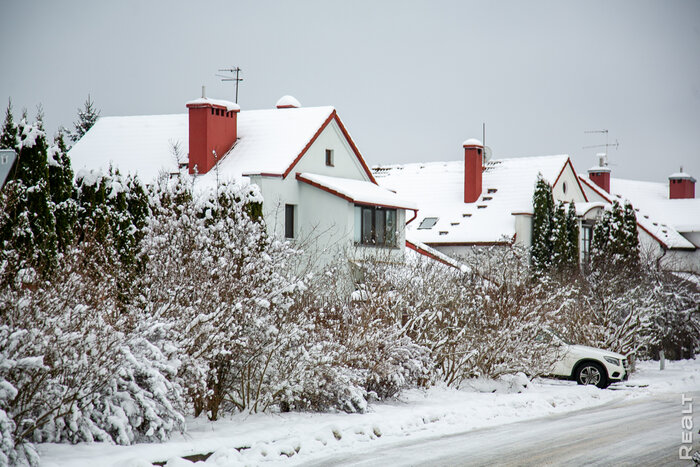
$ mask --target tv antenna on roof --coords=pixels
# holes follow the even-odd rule
[[[583,132],[587,134],[594,133],[605,133],[605,144],[591,145],[582,147],[582,149],[601,148],[605,148],[605,152],[601,154],[598,154],[599,157],[602,156],[601,160],[600,165],[602,165],[604,160],[605,165],[607,165],[607,156],[608,148],[613,148],[617,149],[619,147],[619,143],[616,138],[615,143],[608,143],[608,137],[609,131],[606,129],[599,130],[588,130]]]
[[[240,73],[242,70],[238,67],[220,69],[217,71],[231,73],[231,75],[216,74],[216,76],[221,78],[221,81],[231,81],[235,82],[235,103],[238,103],[238,94],[239,82],[244,80],[240,77]]]
[[[614,147],[616,150],[619,146],[619,143],[616,138],[615,143],[608,143],[608,135],[609,131],[606,129],[601,130],[592,130],[584,131],[584,133],[604,133],[606,140],[605,144],[594,145],[584,146],[582,149],[598,148],[603,147],[607,150],[610,147]]]

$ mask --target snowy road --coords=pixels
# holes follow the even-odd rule
[[[662,394],[642,399],[618,401],[595,408],[497,427],[420,440],[407,440],[364,451],[360,454],[339,454],[318,459],[304,465],[323,466],[331,465],[392,466],[424,465],[439,466],[478,465],[503,465],[507,466],[526,465],[619,465],[650,466],[693,465],[692,461],[679,461],[678,454],[681,438],[681,393],[675,394]],[[685,393],[691,395],[700,408],[700,392]],[[698,435],[694,434],[694,449],[698,450]],[[695,417],[695,433],[700,418],[696,412]]]

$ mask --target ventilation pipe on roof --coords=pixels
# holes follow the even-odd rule
[[[588,169],[589,179],[608,193],[610,192],[610,181],[611,171],[608,165],[607,158],[607,154],[603,153],[599,153],[597,156],[599,160],[598,166]]]
[[[300,102],[294,97],[289,95],[282,96],[277,102],[276,107],[277,109],[300,108],[301,106]]]
[[[478,200],[482,192],[483,155],[484,147],[481,141],[472,138],[467,140],[463,143],[464,153],[464,203],[472,203]]]
[[[240,109],[238,105],[227,101],[207,98],[205,86],[202,86],[202,97],[186,103],[189,115],[189,159],[188,166],[190,174],[204,174],[211,170],[220,158],[224,157],[233,146],[237,139],[237,115]]]
[[[683,167],[681,166],[679,173],[676,173],[669,176],[669,199],[691,199],[695,198],[695,185],[696,179],[688,174],[683,172]]]

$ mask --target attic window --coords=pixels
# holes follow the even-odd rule
[[[333,150],[331,149],[326,149],[325,152],[325,162],[326,166],[334,167],[334,157]]]
[[[487,191],[487,193],[492,194],[497,192],[497,189],[493,188],[489,188]]]
[[[419,226],[418,229],[431,229],[437,223],[438,219],[437,217],[425,217]]]
[[[565,195],[567,192],[567,186],[566,182],[563,182],[562,185],[562,190]]]

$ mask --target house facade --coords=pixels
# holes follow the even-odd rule
[[[103,117],[70,149],[69,156],[76,171],[117,168],[123,173],[136,173],[144,183],[151,183],[159,177],[181,175],[192,177],[195,189],[211,189],[224,182],[251,183],[258,186],[263,198],[263,215],[269,234],[294,242],[320,267],[342,254],[352,261],[361,261],[368,258],[401,262],[405,252],[405,222],[415,216],[416,204],[378,185],[354,142],[333,107],[303,107],[292,96],[284,96],[273,109],[242,111],[236,103],[206,98],[203,91],[203,97],[186,103],[188,113],[175,115]]]
[[[555,202],[575,202],[581,232],[580,249],[582,257],[590,250],[591,228],[604,207],[604,202],[590,202],[584,190],[568,155],[540,156],[490,160],[485,160],[483,143],[471,138],[463,143],[463,159],[455,161],[421,163],[375,167],[373,171],[380,184],[394,191],[402,197],[414,200],[419,209],[416,221],[407,226],[407,240],[425,244],[452,257],[467,256],[473,248],[493,245],[530,247],[531,241],[533,207],[532,202],[536,182],[539,175],[551,184]]]
[[[630,201],[635,210],[642,253],[654,258],[662,268],[673,271],[700,274],[700,199],[695,198],[695,187],[696,179],[682,170],[669,176],[668,183],[662,183],[613,178],[605,157],[601,157],[598,166],[588,169],[589,178],[580,177],[581,184],[589,199],[606,203]]]

